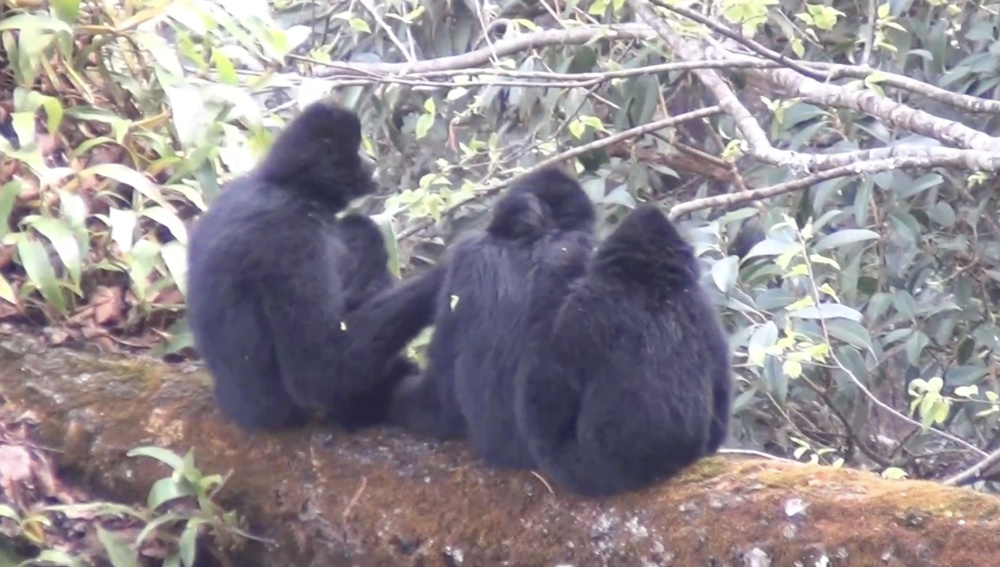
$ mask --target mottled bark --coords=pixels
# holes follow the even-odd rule
[[[431,444],[397,432],[381,429],[353,435],[319,429],[249,437],[222,419],[215,409],[206,373],[147,360],[39,349],[31,341],[17,339],[0,348],[0,392],[8,412],[32,411],[39,424],[39,442],[63,451],[52,455],[76,484],[126,502],[142,502],[152,482],[168,473],[165,467],[150,459],[125,458],[127,449],[154,443],[182,453],[194,446],[199,469],[205,472],[233,472],[220,501],[249,515],[252,531],[278,543],[258,546],[233,560],[233,565],[302,566],[571,566],[832,565],[978,566],[993,564],[999,552],[1000,500],[965,489],[947,488],[935,483],[885,480],[867,472],[726,457],[708,458],[672,481],[642,492],[599,501],[578,499],[555,487],[554,494],[532,473],[490,470],[469,457],[462,443]]]

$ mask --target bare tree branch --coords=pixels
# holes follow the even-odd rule
[[[955,475],[944,480],[943,484],[950,486],[956,486],[976,481],[975,480],[988,468],[1000,461],[1000,449],[997,449],[971,467]]]
[[[817,81],[788,69],[773,68],[769,69],[751,69],[748,73],[760,76],[788,95],[800,98],[813,104],[846,108],[866,113],[900,128],[964,148],[994,152],[1000,152],[1000,139],[983,133],[952,120],[948,120],[888,99],[869,89],[851,91],[841,86]],[[733,54],[737,58],[742,56]]]
[[[975,150],[983,150],[1000,156],[1000,140],[957,123],[882,98],[870,91],[849,91],[840,86],[819,82],[788,69],[774,68],[770,69],[750,69],[746,73],[761,77],[770,84],[780,88],[789,96],[799,97],[816,104],[845,107],[867,113],[897,126],[933,138]],[[778,150],[771,145],[764,131],[731,89],[714,70],[697,69],[692,72],[716,97],[721,107],[735,120],[737,129],[749,146],[750,154],[764,162],[797,170],[815,171],[846,165],[844,158],[861,159],[864,154],[860,152],[818,155]],[[711,48],[704,50],[695,42],[684,39],[673,31],[653,10],[646,0],[628,0],[634,11],[654,28],[672,50],[682,58],[689,61],[704,59],[706,54],[718,49],[720,58],[740,59],[753,57],[726,49]],[[896,153],[913,151],[897,147],[887,151]],[[932,153],[935,157],[946,148],[933,148]]]
[[[477,67],[490,62],[491,51],[489,47],[458,56],[440,58],[414,63],[385,63],[325,62],[298,56],[290,56],[320,67],[315,76],[334,80],[343,87],[342,80],[354,85],[398,82],[423,86],[416,79],[431,76],[477,75],[486,74],[526,79],[566,82],[581,81],[586,88],[588,82],[678,70],[775,67],[777,61],[816,70],[805,74],[813,75],[820,71],[828,82],[845,77],[860,79],[875,79],[877,83],[912,92],[967,111],[1000,114],[1000,102],[948,91],[905,76],[867,67],[805,61],[797,62],[760,46],[770,53],[771,61],[732,53],[725,55],[723,59],[683,61],[615,71],[571,74],[567,73],[533,72]],[[623,24],[610,28],[603,26],[584,26],[570,30],[552,30],[530,33],[496,43],[499,55],[509,55],[525,50],[555,45],[582,44],[601,37],[624,40],[651,39],[656,35],[652,28],[643,24]],[[468,86],[453,83],[428,81],[425,86],[443,87]],[[616,30],[613,34],[604,33],[610,29]]]
[[[802,171],[818,169],[810,156],[794,152],[778,150],[772,146],[765,133],[756,120],[738,99],[732,90],[715,71],[704,69],[695,69],[691,71],[715,97],[722,109],[734,119],[737,129],[747,143],[753,156],[765,162]],[[628,0],[636,15],[644,19],[666,43],[668,47],[682,59],[692,61],[704,59],[700,49],[694,42],[687,41],[673,31],[653,10],[645,0]]]
[[[820,171],[799,179],[763,188],[729,193],[710,197],[695,199],[673,206],[668,216],[675,218],[694,211],[712,207],[728,206],[775,196],[800,190],[829,179],[853,175],[869,175],[883,171],[908,168],[922,170],[943,166],[965,166],[964,161],[958,150],[951,155],[952,159],[939,155],[929,156],[914,156],[896,157],[863,161]],[[996,156],[996,165],[1000,167],[1000,156]]]
[[[953,92],[902,75],[865,67],[817,62],[804,62],[805,65],[828,71],[828,81],[848,77],[863,80],[867,79],[877,84],[889,86],[923,96],[970,112],[1000,114],[1000,101],[991,100]]]
[[[738,43],[742,44],[758,55],[808,76],[818,79],[826,79],[826,73],[805,67],[800,63],[768,48],[752,39],[739,34],[722,25],[692,10],[676,5],[669,4],[660,0],[650,0],[653,4],[673,12],[705,26]]]
[[[542,168],[568,160],[598,149],[613,145],[622,141],[634,138],[688,121],[704,118],[721,113],[722,109],[717,106],[713,106],[649,123],[608,136],[583,145],[574,147],[544,160],[520,174],[476,189],[477,194],[449,208],[443,214],[448,215],[467,204],[494,194],[509,186],[521,178]],[[429,219],[415,224],[398,233],[397,240],[404,239],[431,226],[435,222]]]
[[[972,112],[1000,113],[1000,102],[950,92],[910,78],[865,67],[808,62],[796,62],[743,37],[697,13],[674,6],[665,7],[725,35],[730,41],[710,47],[682,37],[654,12],[648,0],[628,0],[643,23],[581,27],[524,34],[463,55],[418,62],[369,64],[353,63],[316,64],[328,65],[316,74],[342,84],[404,83],[419,88],[441,88],[497,86],[590,87],[610,79],[679,70],[691,70],[719,100],[719,108],[733,118],[749,154],[762,162],[813,175],[767,188],[739,192],[678,204],[670,212],[674,216],[711,206],[729,205],[799,190],[819,181],[845,175],[868,174],[900,167],[920,169],[945,166],[992,172],[1000,171],[1000,140],[953,121],[891,101],[869,90],[852,90],[828,81],[844,77],[875,80],[879,84],[898,88]],[[906,144],[851,152],[817,154],[775,149],[761,126],[716,70],[739,67],[787,95],[820,105],[847,108],[874,116],[894,126],[967,149]],[[474,68],[523,50],[556,45],[579,44],[601,39],[649,40],[659,36],[682,61],[616,71],[574,74],[518,71],[494,68]],[[540,165],[559,161],[676,123],[674,118],[630,130],[554,156]],[[457,206],[494,194],[516,180],[517,176],[481,187],[477,195]],[[415,224],[398,235],[403,239],[433,224],[430,220]],[[446,77],[493,75],[492,79],[457,82]],[[746,54],[741,47],[753,50],[757,55]],[[826,78],[823,83],[807,76]],[[779,63],[801,70],[781,68]]]
[[[589,26],[566,30],[549,30],[527,34],[499,41],[490,46],[459,55],[409,63],[377,63],[373,64],[335,63],[329,64],[329,70],[318,70],[317,76],[326,77],[338,70],[363,74],[393,74],[432,73],[441,70],[451,70],[478,66],[488,63],[494,56],[501,57],[540,47],[568,44],[582,44],[596,39],[627,40],[653,40],[656,34],[647,26],[640,24],[620,24],[609,26]]]
[[[686,62],[675,62],[602,72],[572,73],[563,73],[539,71],[522,71],[491,67],[485,68],[461,68],[400,74],[371,73],[367,71],[365,63],[331,63],[297,55],[288,55],[292,58],[321,67],[337,65],[324,75],[324,80],[330,82],[333,87],[379,84],[402,84],[419,87],[443,89],[444,88],[502,86],[525,86],[548,88],[588,87],[614,79],[640,76],[675,71],[685,71],[699,68],[718,69],[762,68],[777,67],[777,63],[760,59],[727,59]],[[522,82],[506,81],[494,78],[486,78],[475,80],[444,80],[444,77],[466,76],[471,77],[484,75],[526,80]],[[301,75],[281,74],[281,78],[295,84],[302,81]],[[256,72],[242,71],[244,75],[257,76]]]

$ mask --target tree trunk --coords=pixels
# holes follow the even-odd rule
[[[930,482],[885,480],[868,472],[720,456],[706,459],[676,478],[648,490],[602,500],[580,499],[553,485],[554,493],[533,473],[493,470],[470,458],[463,443],[429,443],[400,432],[376,429],[353,435],[312,427],[303,431],[248,436],[223,419],[214,406],[208,374],[192,365],[173,367],[154,360],[89,354],[45,348],[22,336],[0,346],[0,390],[6,415],[34,415],[40,444],[62,451],[52,454],[58,465],[72,476],[72,483],[126,502],[144,502],[151,483],[169,473],[165,466],[149,458],[126,458],[126,450],[153,443],[183,454],[193,446],[199,471],[232,475],[220,496],[220,504],[248,516],[251,532],[277,543],[253,543],[232,561],[234,565],[301,566],[626,566],[822,566],[827,565],[986,566],[1000,558],[1000,500],[965,489],[949,488]]]

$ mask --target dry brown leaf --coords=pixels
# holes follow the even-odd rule
[[[124,316],[125,305],[121,287],[103,286],[98,286],[91,295],[89,299],[89,303],[93,308],[93,318],[95,323],[102,325],[109,323],[113,324],[121,321]]]

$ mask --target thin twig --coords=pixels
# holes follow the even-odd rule
[[[377,24],[388,36],[390,40],[402,53],[409,63],[416,63],[415,54],[411,53],[396,35],[383,19],[376,9],[371,0],[361,0],[361,3],[370,14]]]
[[[942,484],[949,486],[957,486],[966,484],[973,482],[979,478],[983,471],[1000,461],[1000,449],[997,449],[971,467],[944,480]]]
[[[542,475],[535,471],[531,471],[531,474],[537,478],[547,489],[550,494],[555,495],[554,491],[551,486],[548,482]]]
[[[714,21],[696,12],[678,5],[669,4],[660,0],[648,0],[653,4],[685,17],[703,25],[732,40],[743,45],[760,56],[773,61],[807,76],[820,80],[826,80],[826,73],[808,68],[798,62],[768,48],[752,39],[745,37]]]
[[[348,524],[350,514],[355,505],[358,503],[367,485],[367,478],[362,476],[360,485],[345,508],[342,513],[342,520],[345,525]]]
[[[1000,114],[1000,101],[986,99],[965,94],[952,92],[930,84],[898,74],[871,68],[832,63],[810,62],[803,62],[804,65],[828,71],[830,81],[845,77],[865,80],[870,78],[875,84],[887,86],[913,93],[970,112]]]
[[[877,4],[876,0],[869,0],[868,5],[868,32],[865,38],[865,42],[861,58],[861,64],[867,68],[869,65],[874,45]]]
[[[760,451],[744,449],[720,448],[717,452],[721,454],[727,454],[758,457],[772,460],[785,462],[800,465],[804,464],[796,460],[769,454]]]
[[[488,47],[462,55],[432,59],[416,63],[383,63],[325,62],[294,55],[288,56],[317,66],[316,76],[322,78],[351,78],[352,84],[370,84],[411,81],[428,76],[444,76],[489,74],[520,78],[567,82],[578,81],[602,80],[677,70],[740,68],[763,69],[784,66],[789,61],[808,70],[807,75],[823,74],[828,81],[843,77],[862,79],[877,78],[877,83],[908,91],[947,104],[973,112],[985,112],[1000,114],[1000,102],[948,91],[905,76],[867,67],[805,61],[794,61],[775,52],[781,63],[744,53],[726,53],[723,59],[706,59],[699,57],[692,60],[615,71],[582,73],[577,74],[522,71],[478,67],[491,61],[492,51]],[[584,26],[570,29],[547,30],[525,34],[495,43],[499,55],[504,56],[525,50],[555,45],[583,44],[601,36],[610,29],[606,26]],[[610,39],[649,40],[657,34],[646,24],[625,24],[612,27],[615,32],[605,36]],[[466,86],[437,83],[441,87]]]
[[[641,24],[619,24],[610,26],[588,26],[566,30],[549,30],[526,34],[495,42],[492,47],[486,47],[463,54],[409,63],[374,63],[361,65],[336,62],[329,64],[330,72],[324,73],[321,69],[317,74],[318,78],[333,73],[333,69],[356,70],[364,69],[364,73],[407,74],[476,67],[489,63],[494,56],[503,57],[535,48],[559,45],[579,45],[599,37],[610,40],[652,40],[656,35],[648,26]]]
[[[687,121],[705,118],[721,113],[722,109],[718,106],[713,106],[652,122],[579,146],[570,149],[543,160],[523,173],[476,189],[477,194],[456,204],[445,211],[443,215],[449,215],[465,205],[496,193],[512,184],[523,177],[550,165],[556,164],[605,147],[655,131],[676,125]],[[433,220],[427,219],[414,224],[398,234],[397,240],[402,240],[425,229],[434,224]]]
[[[868,399],[877,406],[899,419],[917,428],[923,429],[922,424],[879,399],[840,359],[832,347],[833,343],[825,319],[819,318],[819,324],[826,344],[831,345],[829,352],[832,359],[839,369],[847,375],[850,380],[864,395]],[[804,242],[800,242],[803,262],[807,271],[806,276],[810,284],[809,288],[811,298],[816,306],[821,304],[812,263]],[[941,429],[929,428],[927,432],[937,435],[982,456],[988,456],[985,452],[968,442]]]
[[[735,192],[692,200],[675,205],[670,210],[669,217],[675,219],[684,214],[707,208],[729,206],[780,195],[807,188],[825,180],[852,175],[868,175],[884,171],[907,168],[922,169],[945,166],[960,166],[960,155],[951,154],[942,157],[907,156],[866,161],[825,170],[791,181],[763,188]]]

